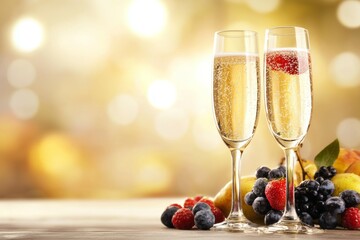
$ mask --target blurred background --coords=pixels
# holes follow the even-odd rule
[[[259,32],[261,56],[266,28],[281,25],[296,25],[309,29],[313,64],[314,104],[312,123],[302,149],[303,158],[312,159],[326,145],[338,138],[342,147],[360,149],[360,1],[355,0],[164,0],[0,0],[0,196],[4,198],[128,198],[132,197],[214,195],[230,178],[230,153],[218,134],[213,120],[211,94],[213,33],[225,29],[251,29]],[[242,160],[242,175],[253,174],[259,165],[276,166],[282,157],[282,152],[267,129],[263,104],[257,131]]]

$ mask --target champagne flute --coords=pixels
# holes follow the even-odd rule
[[[294,165],[297,160],[297,156],[296,152],[307,133],[311,120],[313,100],[312,89],[311,60],[310,56],[308,30],[298,27],[274,27],[276,28],[267,29],[265,39],[265,57],[264,61],[265,69],[265,107],[268,124],[273,135],[278,143],[284,151],[286,162],[286,202],[283,216],[280,221],[264,229],[265,232],[300,233],[318,233],[323,231],[302,223],[297,215],[295,207],[294,182]]]
[[[258,119],[260,91],[259,63],[257,39],[257,33],[252,31],[242,30],[228,30],[215,33],[213,81],[213,102],[216,124],[222,139],[230,150],[232,158],[232,196],[231,211],[225,222],[217,224],[212,228],[215,230],[221,230],[247,232],[253,232],[257,231],[252,224],[243,214],[241,205],[240,186],[240,161],[242,153],[251,140],[255,131]]]

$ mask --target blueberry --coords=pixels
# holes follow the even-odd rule
[[[264,178],[260,178],[256,180],[253,187],[253,191],[256,195],[257,196],[265,196],[265,188],[268,182],[268,179]]]
[[[324,195],[330,195],[334,192],[335,188],[335,187],[332,181],[327,179],[325,180],[324,180],[321,184],[319,188],[320,193]]]
[[[252,205],[253,210],[257,213],[261,215],[265,215],[271,209],[270,205],[268,201],[265,197],[257,197],[254,201]]]
[[[280,169],[281,171],[282,172],[284,177],[286,176],[286,167],[282,165],[278,167],[279,171]]]
[[[268,176],[269,171],[270,173],[270,168],[269,168],[265,166],[263,166],[259,167],[256,171],[256,178],[267,178]]]
[[[310,226],[314,226],[313,220],[312,216],[309,213],[303,212],[299,214],[299,218],[300,218],[302,222]]]
[[[247,193],[246,193],[244,197],[244,200],[247,205],[252,205],[252,204],[256,198],[257,197],[255,193],[252,191]]]
[[[198,211],[203,210],[211,210],[210,206],[207,204],[203,202],[199,202],[195,204],[192,209],[193,214],[195,215]]]
[[[175,213],[179,208],[174,206],[170,206],[169,208],[168,206],[162,214],[161,217],[161,221],[166,227],[170,228],[174,228],[173,224],[172,223],[172,218]]]
[[[330,198],[326,200],[325,205],[326,210],[329,212],[337,214],[342,213],[345,211],[345,203],[343,199],[339,197],[330,197]]]
[[[319,221],[319,224],[322,229],[335,229],[337,225],[337,218],[336,214],[333,214],[329,212],[325,212],[321,214],[318,223]]]
[[[279,221],[283,214],[281,211],[275,210],[274,211],[273,209],[269,211],[265,216],[264,221],[265,225],[268,225],[273,224]]]
[[[285,177],[285,175],[284,175],[282,170],[277,168],[278,169],[272,169],[268,174],[268,178],[269,180],[283,178],[281,177]]]
[[[215,221],[215,217],[211,210],[207,210],[203,209],[204,210],[199,210],[195,215],[194,219],[195,225],[198,229],[204,230],[208,230],[209,229],[214,225]]]
[[[346,208],[353,207],[357,206],[360,202],[360,194],[357,192],[353,190],[346,190],[342,192],[341,192],[339,196],[343,199],[346,205]]]

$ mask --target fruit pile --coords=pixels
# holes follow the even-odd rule
[[[343,191],[337,196],[332,196],[335,189],[335,185],[331,180],[336,174],[336,170],[333,166],[324,167],[326,166],[321,166],[314,176],[316,180],[306,180],[300,183],[300,185],[295,189],[296,211],[302,221],[313,227],[316,220],[322,229],[334,229],[339,225],[349,229],[353,229],[360,228],[360,222],[356,220],[360,218],[360,214],[359,209],[355,207],[360,203],[360,194],[353,190],[347,190]],[[338,218],[342,219],[340,223],[338,223]]]
[[[180,204],[175,203],[168,206],[164,211],[161,216],[161,221],[166,227],[179,229],[186,230],[192,229],[194,226],[198,229],[203,230],[207,230],[211,228],[214,224],[219,223],[225,220],[224,216],[220,209],[215,206],[213,201],[206,197],[201,196],[197,196],[193,198],[186,198],[182,207]]]
[[[265,216],[264,219],[264,223],[267,225],[275,223],[281,218],[285,204],[285,198],[286,184],[285,180],[286,174],[286,170],[284,166],[281,166],[272,170],[267,167],[263,166],[258,168],[256,172],[256,180],[253,187],[252,191],[245,194],[244,199],[246,204],[252,206],[255,213]]]
[[[314,226],[315,222],[319,224],[320,228],[325,229],[335,229],[338,225],[350,229],[356,229],[360,228],[360,210],[356,207],[360,202],[360,194],[353,190],[347,190],[343,191],[337,196],[332,196],[335,189],[335,185],[331,180],[336,174],[336,169],[331,166],[321,166],[314,176],[316,180],[304,180],[295,189],[295,204],[297,213],[301,220],[307,225]],[[256,170],[256,178],[252,191],[245,194],[244,198],[246,205],[251,205],[255,213],[264,216],[264,223],[267,225],[275,223],[281,218],[285,206],[286,196],[285,168],[281,166],[278,168],[271,170],[267,167],[263,166]]]

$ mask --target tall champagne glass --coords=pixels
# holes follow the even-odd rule
[[[215,230],[221,230],[251,232],[256,230],[243,214],[241,205],[240,184],[240,161],[242,153],[251,140],[255,131],[258,119],[260,87],[259,67],[259,63],[257,39],[257,33],[252,31],[240,30],[230,30],[215,32],[214,55],[213,82],[213,102],[216,125],[222,139],[230,150],[232,158],[232,196],[231,211],[225,222],[213,226]]]
[[[298,27],[275,27],[267,30],[265,38],[265,57],[264,61],[265,69],[265,108],[269,127],[273,135],[278,143],[284,151],[285,155],[287,172],[286,177],[286,202],[283,216],[278,223],[271,225],[265,229],[265,232],[304,233],[317,233],[322,231],[303,224],[297,215],[295,207],[294,182],[294,165],[298,159],[296,153],[308,130],[312,113],[313,97],[312,90],[311,60],[310,56],[308,30]]]

